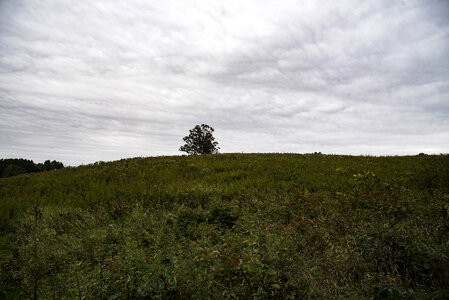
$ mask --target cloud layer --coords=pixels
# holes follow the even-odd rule
[[[449,152],[449,4],[445,1],[320,1],[226,1],[148,1],[2,0],[0,7],[0,157],[23,157],[37,160],[56,159],[72,165],[127,157],[177,154],[183,138],[195,124],[206,123],[216,128],[215,134],[223,152],[314,152],[353,154],[408,154]]]

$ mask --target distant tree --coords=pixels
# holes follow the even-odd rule
[[[60,162],[53,160],[51,164],[52,164],[53,169],[57,170],[60,169],[64,168],[64,166],[62,162]]]
[[[25,171],[24,173],[27,173],[38,172],[39,170],[32,160],[20,159],[0,159],[0,175],[4,177],[9,177],[4,175],[5,174],[10,174],[12,166],[7,173],[4,173],[5,169],[12,165],[19,167]],[[11,176],[15,176],[13,175],[8,175]]]
[[[51,170],[52,168],[50,160],[46,160],[43,165],[45,171],[46,170]]]
[[[4,169],[2,173],[2,177],[7,177],[14,176],[27,173],[26,172],[26,170],[22,167],[17,165],[11,164]]]
[[[43,169],[48,171],[53,170],[55,170],[63,168],[63,163],[55,161],[56,160],[50,161],[51,160],[46,160],[43,165]]]
[[[45,171],[44,164],[42,163],[37,163],[36,166],[38,170],[38,172],[42,172]]]
[[[191,155],[194,154],[213,154],[218,153],[219,146],[217,147],[218,143],[213,136],[214,129],[208,125],[204,124],[196,125],[193,129],[189,130],[189,135],[182,139],[187,143],[180,147],[179,151],[184,151]]]
[[[55,161],[46,160],[42,166],[40,166],[42,169],[46,171],[57,170],[64,168],[64,166],[61,162],[54,160]]]
[[[0,159],[0,177],[6,177],[18,175],[24,173],[32,173],[45,171],[50,170],[55,170],[63,168],[64,166],[62,162],[58,162],[54,160],[52,161],[48,160],[44,163],[40,163],[36,164],[31,160],[23,159]]]

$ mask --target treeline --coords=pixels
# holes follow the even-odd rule
[[[62,162],[46,160],[44,163],[39,163],[35,164],[32,160],[22,159],[0,159],[0,177],[7,177],[14,176],[27,173],[35,173],[45,171],[55,170],[63,168],[64,166]]]

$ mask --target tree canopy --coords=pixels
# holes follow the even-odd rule
[[[184,151],[191,155],[198,154],[213,154],[218,153],[219,146],[217,147],[218,143],[213,136],[214,129],[208,125],[204,124],[196,125],[193,129],[189,130],[189,135],[182,139],[187,143],[180,147],[179,151]]]
[[[60,169],[64,167],[63,163],[53,160],[54,161],[47,160],[43,163],[39,163],[35,164],[32,160],[22,159],[0,159],[0,177],[8,177],[28,173],[33,173]]]

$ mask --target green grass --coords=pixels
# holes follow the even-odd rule
[[[0,297],[73,299],[220,298],[411,299],[449,299],[449,155],[426,155],[402,157],[371,157],[305,154],[221,154],[216,155],[145,158],[136,158],[0,179],[0,267]]]

